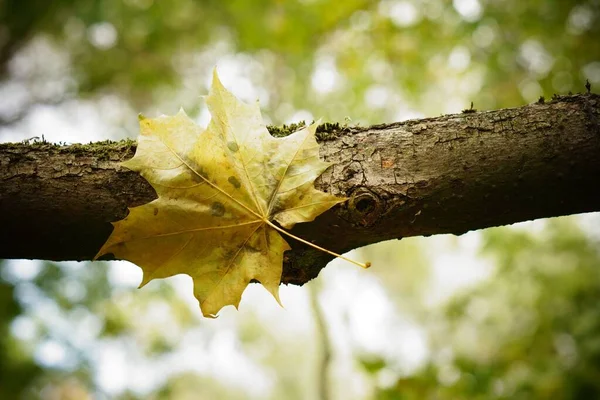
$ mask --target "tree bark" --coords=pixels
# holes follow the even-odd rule
[[[549,103],[540,102],[517,108],[483,112],[467,110],[460,114],[367,127],[343,127],[327,123],[318,134],[323,158],[335,164],[316,181],[316,188],[351,198],[348,202],[327,212],[311,223],[298,224],[292,232],[317,244],[338,252],[393,238],[447,233],[460,234],[473,230],[527,220],[600,210],[600,95],[588,94],[556,97]],[[112,231],[111,223],[127,215],[127,208],[151,201],[157,196],[150,185],[137,174],[120,167],[118,163],[134,155],[135,141],[67,145],[40,143],[0,144],[0,222],[3,232],[0,248],[0,258],[20,258],[58,260],[91,260]],[[282,282],[302,284],[315,277],[332,257],[287,239],[293,248],[286,255]]]

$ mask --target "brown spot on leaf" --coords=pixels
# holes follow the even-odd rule
[[[219,202],[216,201],[212,203],[211,210],[211,214],[214,216],[218,217],[222,217],[223,216],[225,212],[225,208],[223,204]]]
[[[241,184],[238,179],[234,176],[230,176],[228,179],[228,182],[233,185],[236,189],[239,189],[241,186]]]

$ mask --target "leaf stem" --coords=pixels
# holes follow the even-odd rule
[[[349,262],[366,269],[371,266],[371,262],[361,263],[326,249],[319,246],[292,234],[268,220],[264,221],[273,228],[282,233],[294,239],[312,247],[331,255]]]

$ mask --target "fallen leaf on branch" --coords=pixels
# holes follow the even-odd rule
[[[141,131],[135,156],[121,165],[141,174],[156,190],[159,198],[147,204],[132,208],[126,218],[113,224],[115,229],[96,257],[109,253],[137,264],[144,271],[141,286],[156,278],[163,278],[183,273],[193,277],[194,295],[198,299],[204,316],[213,317],[226,305],[238,306],[243,292],[251,280],[257,280],[280,302],[278,292],[282,271],[283,253],[290,248],[280,232],[314,247],[318,247],[285,231],[300,222],[308,222],[333,206],[347,200],[314,189],[314,181],[330,164],[320,160],[315,135],[316,126],[312,125],[283,138],[272,138],[263,123],[258,104],[249,105],[241,102],[222,86],[215,71],[211,90],[206,100],[212,119],[206,130],[198,126],[182,110],[176,115],[140,120]]]

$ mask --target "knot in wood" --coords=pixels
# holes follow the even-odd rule
[[[377,221],[381,214],[383,208],[382,201],[375,193],[365,188],[360,188],[354,191],[349,201],[348,206],[353,222],[357,223],[362,226],[367,227],[372,225]]]

